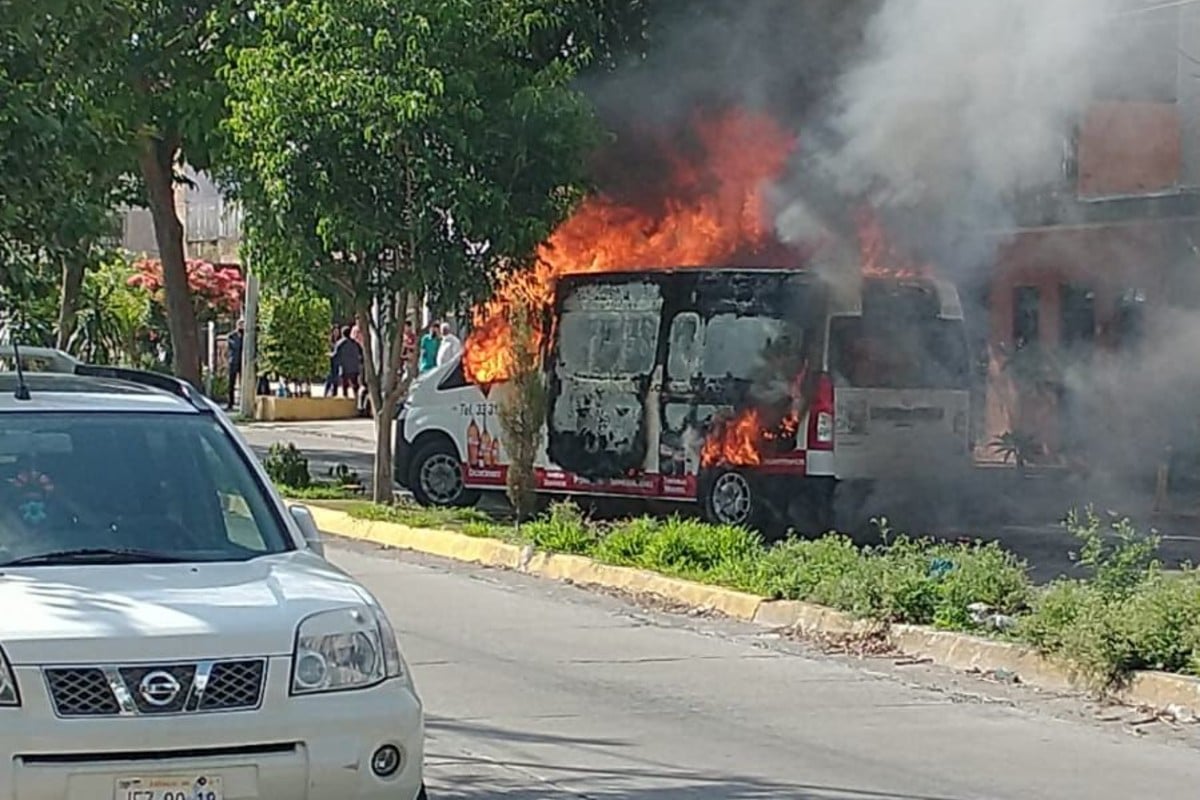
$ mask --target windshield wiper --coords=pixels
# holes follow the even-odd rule
[[[87,563],[129,564],[134,563],[183,563],[190,560],[172,554],[150,550],[127,548],[77,548],[30,555],[0,563],[0,567]]]

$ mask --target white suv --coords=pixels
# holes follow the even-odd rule
[[[318,800],[423,798],[423,708],[385,612],[368,590],[324,559],[320,535],[307,508],[283,505],[254,456],[223,412],[187,384],[166,376],[79,364],[55,350],[20,350],[24,373],[0,372],[0,798],[15,800]]]

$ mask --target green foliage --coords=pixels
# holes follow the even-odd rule
[[[542,433],[548,410],[548,394],[541,371],[539,354],[536,349],[530,309],[523,307],[515,310],[512,325],[512,369],[499,404],[498,412],[503,442],[509,462],[506,478],[508,496],[516,512],[518,520],[524,519],[534,511],[537,502],[535,465],[542,443]]]
[[[1018,634],[1045,652],[1059,655],[1074,664],[1096,685],[1102,686],[1123,680],[1132,669],[1162,669],[1195,673],[1200,667],[1200,574],[1190,568],[1179,574],[1165,574],[1157,557],[1159,537],[1142,535],[1127,518],[1114,518],[1103,532],[1099,518],[1090,508],[1081,516],[1073,512],[1067,516],[1067,528],[1082,542],[1078,560],[1090,572],[1088,579],[1056,581],[1036,598],[1031,614],[1020,619]]]
[[[503,528],[493,524],[486,515],[475,509],[448,509],[426,508],[410,503],[398,503],[394,505],[384,505],[363,502],[352,505],[347,509],[348,513],[357,518],[376,521],[390,522],[416,528],[439,528],[457,530],[469,529],[475,531],[474,535],[489,535],[504,539]]]
[[[107,88],[119,81],[112,60],[133,21],[124,3],[89,3],[84,5],[32,0],[8,0],[0,8],[0,145],[0,300],[23,303],[36,295],[45,268],[57,273],[62,259],[86,258],[92,247],[114,233],[111,206],[128,195],[120,153],[129,136],[123,122],[106,106]]]
[[[329,300],[302,289],[264,293],[260,310],[261,328],[259,349],[260,367],[265,373],[293,382],[306,382],[322,378],[328,370],[328,334],[332,325],[332,312]]]
[[[95,363],[143,365],[146,359],[146,337],[150,323],[152,302],[150,292],[130,282],[136,272],[125,255],[113,252],[101,262],[85,272],[75,330],[68,344],[68,349],[83,360]]]
[[[423,527],[449,527],[474,536],[488,536],[530,544],[542,550],[586,555],[605,563],[648,569],[664,574],[733,588],[767,597],[818,603],[882,622],[932,625],[944,629],[997,633],[986,615],[998,615],[1016,623],[1002,634],[1070,662],[1099,688],[1121,681],[1133,670],[1152,669],[1200,675],[1200,570],[1164,573],[1146,545],[1155,539],[1141,536],[1126,519],[1113,522],[1110,539],[1100,539],[1094,515],[1073,519],[1072,528],[1084,542],[1084,558],[1095,577],[1060,581],[1038,589],[1029,584],[1025,564],[995,543],[941,543],[889,534],[880,546],[860,548],[847,538],[833,533],[814,540],[790,539],[766,548],[754,533],[735,527],[710,525],[692,519],[643,517],[607,524],[589,520],[571,503],[555,503],[545,516],[516,529],[492,521],[476,510],[440,510],[360,504],[349,508],[351,515]],[[988,607],[983,619],[972,611],[976,603]]]
[[[339,501],[356,499],[360,494],[351,487],[331,484],[311,484],[302,487],[292,486],[280,483],[277,488],[281,495],[289,499],[313,501]]]
[[[311,483],[311,477],[308,460],[294,444],[277,442],[272,444],[263,462],[263,466],[273,482],[289,487],[302,488],[308,487]]]
[[[1143,536],[1128,518],[1114,517],[1110,523],[1108,537],[1101,530],[1100,517],[1089,507],[1081,517],[1075,509],[1069,512],[1065,524],[1067,528],[1082,544],[1076,560],[1091,572],[1095,588],[1106,595],[1117,597],[1129,594],[1160,570],[1161,564],[1156,557],[1162,539],[1155,535]]]
[[[550,551],[577,554],[588,554],[596,543],[597,537],[593,527],[587,521],[578,506],[568,501],[554,503],[551,505],[546,516],[523,526],[522,534],[525,539],[538,548]]]

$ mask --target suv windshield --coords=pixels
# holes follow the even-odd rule
[[[10,562],[63,563],[77,555],[94,559],[105,554],[124,561],[241,561],[294,548],[265,492],[225,430],[213,418],[200,415],[120,413],[68,414],[46,413],[4,413],[0,415],[0,566]]]

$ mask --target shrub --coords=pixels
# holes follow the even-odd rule
[[[1090,571],[1094,586],[1107,595],[1116,596],[1128,594],[1162,568],[1156,554],[1161,542],[1160,537],[1141,535],[1129,519],[1114,517],[1109,526],[1111,533],[1107,539],[1101,532],[1100,519],[1090,506],[1082,516],[1073,510],[1068,515],[1065,524],[1069,532],[1082,542],[1077,560]]]
[[[650,543],[661,529],[661,521],[652,517],[639,517],[623,521],[613,527],[599,540],[594,549],[593,554],[596,558],[606,563],[623,566],[643,566],[646,551]]]
[[[815,540],[792,539],[781,542],[768,550],[759,561],[748,585],[741,587],[775,599],[803,600],[840,607],[844,581],[858,573],[862,557],[859,550],[849,538],[838,535],[828,535]]]
[[[674,517],[664,521],[658,531],[647,542],[642,558],[642,566],[669,574],[711,581],[718,568],[729,569],[761,555],[762,547],[760,536],[743,528],[725,525],[712,525],[696,520]]]
[[[541,371],[531,308],[520,305],[513,313],[510,356],[512,367],[506,389],[499,402],[498,413],[504,447],[509,457],[509,465],[506,475],[506,492],[520,522],[534,512],[537,504],[535,462],[541,446],[548,405],[548,394]]]
[[[569,501],[552,503],[547,515],[523,526],[522,533],[533,546],[549,551],[576,554],[588,554],[597,543],[597,536],[593,528],[585,518],[578,506]]]
[[[263,462],[263,466],[273,482],[290,487],[301,488],[308,487],[311,482],[308,460],[294,444],[277,442],[272,444]]]
[[[258,349],[261,372],[291,382],[307,382],[321,378],[327,373],[329,364],[328,339],[332,324],[332,313],[329,301],[308,291],[290,289],[285,293],[264,293],[260,310],[261,332]]]

